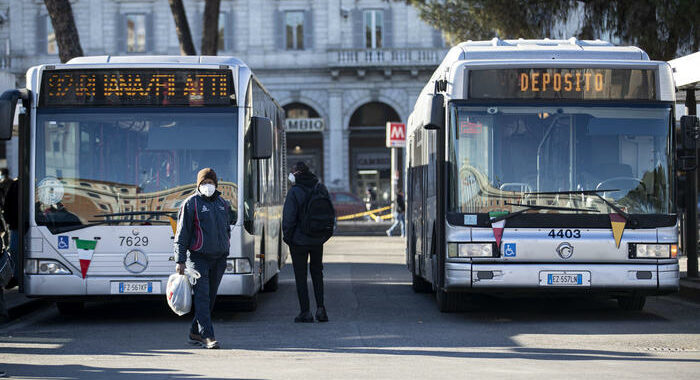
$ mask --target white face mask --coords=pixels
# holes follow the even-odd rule
[[[199,192],[208,197],[211,197],[214,193],[216,189],[216,186],[212,184],[203,184],[199,186]]]
[[[290,173],[288,177],[289,181],[293,184],[294,184],[296,179],[295,180],[295,175],[292,173]]]

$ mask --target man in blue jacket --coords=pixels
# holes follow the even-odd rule
[[[174,245],[176,260],[176,272],[184,274],[185,266],[188,256],[194,267],[201,275],[194,287],[194,318],[190,329],[189,338],[191,343],[201,345],[206,348],[219,348],[219,344],[215,339],[211,317],[219,285],[226,268],[226,259],[229,253],[231,215],[229,203],[221,197],[221,193],[215,188],[219,185],[216,174],[212,168],[206,168],[199,171],[197,178],[197,191],[185,200],[180,208]]]
[[[304,217],[305,207],[311,192],[317,184],[321,187],[321,191],[327,194],[327,190],[324,185],[320,184],[316,176],[312,173],[304,162],[298,162],[293,167],[289,179],[294,185],[288,190],[283,209],[283,227],[284,240],[289,246],[292,259],[296,285],[301,311],[294,321],[304,323],[312,323],[314,319],[310,312],[310,308],[307,284],[307,263],[310,257],[309,270],[311,274],[317,308],[316,319],[320,322],[327,322],[328,318],[324,303],[323,267],[322,261],[323,253],[323,244],[330,236],[311,236],[303,232],[300,224]]]

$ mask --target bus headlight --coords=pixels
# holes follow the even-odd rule
[[[227,259],[227,263],[225,272],[231,274],[244,274],[252,272],[252,267],[248,258],[234,258],[232,259]]]
[[[46,260],[26,259],[25,262],[25,269],[24,267],[25,274],[53,275],[68,275],[73,274],[66,266],[59,262],[54,260]]]
[[[664,258],[677,258],[677,245],[673,244],[630,244],[630,258],[649,258],[653,259]]]
[[[493,243],[448,243],[448,257],[453,258],[487,257],[494,257],[494,251]]]

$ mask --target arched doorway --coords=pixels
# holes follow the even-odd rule
[[[288,167],[299,161],[305,161],[313,173],[320,177],[323,177],[323,132],[325,129],[325,123],[316,110],[309,106],[303,103],[296,102],[287,104],[283,107],[286,115],[286,123],[285,127],[286,133],[287,157]]]
[[[368,189],[371,189],[373,198],[371,208],[391,204],[391,152],[385,145],[386,138],[385,133],[387,121],[397,122],[401,121],[397,112],[390,106],[382,102],[369,102],[359,107],[352,115],[349,122],[350,181],[351,191],[363,199],[369,198]]]

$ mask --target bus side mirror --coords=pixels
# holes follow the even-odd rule
[[[682,116],[680,121],[681,133],[681,139],[680,143],[681,149],[686,150],[692,151],[696,150],[697,145],[697,141],[700,136],[700,127],[698,117],[694,115],[688,115],[686,116]]]
[[[444,128],[445,121],[444,98],[443,94],[436,94],[431,97],[430,103],[429,116],[427,121],[424,126],[425,129],[430,130],[436,130]]]
[[[253,159],[269,159],[272,155],[273,129],[272,122],[269,118],[252,116],[251,124],[253,140],[252,153],[251,155]]]
[[[7,90],[0,97],[0,140],[4,141],[11,140],[14,120],[14,115],[17,103],[17,102],[21,97],[21,92],[18,90]]]

